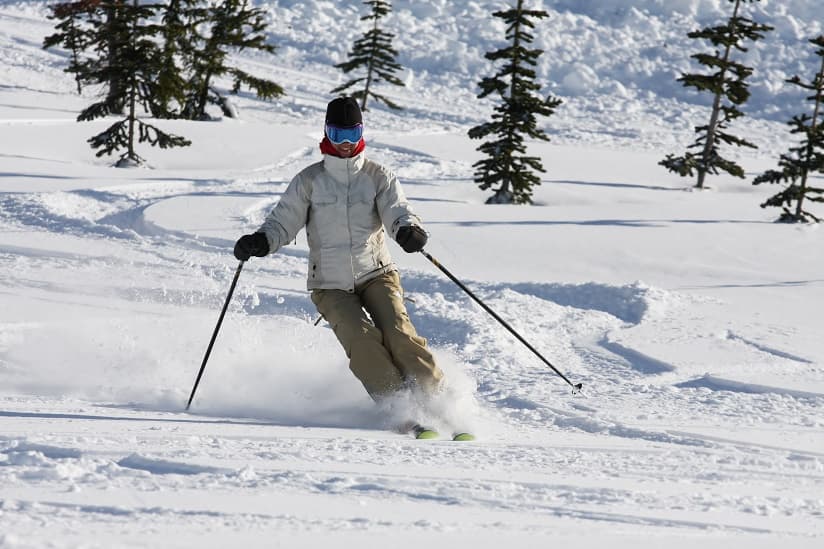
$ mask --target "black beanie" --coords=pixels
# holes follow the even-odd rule
[[[328,103],[325,123],[343,128],[353,127],[358,124],[362,124],[362,116],[361,111],[357,102],[353,97],[339,97]]]

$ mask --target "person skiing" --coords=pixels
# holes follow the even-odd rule
[[[435,396],[442,388],[444,377],[424,339],[418,335],[406,311],[398,269],[391,259],[386,240],[389,234],[408,254],[422,251],[428,238],[419,218],[411,208],[396,176],[384,166],[366,158],[362,113],[353,97],[337,97],[327,104],[324,136],[319,146],[324,158],[299,172],[291,181],[278,203],[255,233],[240,236],[234,248],[234,256],[241,261],[273,253],[294,239],[299,229],[306,227],[309,250],[307,285],[317,310],[330,325],[349,359],[349,367],[375,402],[380,402],[404,388],[419,391],[428,396]]]

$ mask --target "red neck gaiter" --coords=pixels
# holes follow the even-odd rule
[[[320,144],[320,149],[322,153],[341,158],[341,156],[337,150],[325,135]],[[361,153],[365,148],[365,141],[362,137],[361,139],[352,153],[350,157],[353,157]]]

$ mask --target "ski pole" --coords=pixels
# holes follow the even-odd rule
[[[568,378],[543,356],[528,342],[504,320],[489,307],[458,279],[442,265],[431,255],[424,250],[420,250],[422,254],[465,292],[495,319],[500,323],[522,343],[531,351],[536,355],[559,376],[572,387],[573,394],[582,390],[582,383],[573,384]]]
[[[224,304],[214,331],[208,346],[195,382],[190,395],[186,408],[187,412],[189,410],[205,368],[222,323],[242,269],[245,262],[240,261],[233,278],[226,300]]]

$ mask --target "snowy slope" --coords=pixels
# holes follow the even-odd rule
[[[378,106],[367,112],[368,154],[394,167],[432,236],[427,249],[585,391],[578,396],[423,257],[392,249],[411,299],[410,314],[448,374],[454,400],[443,403],[443,415],[479,434],[478,442],[413,441],[386,428],[410,403],[377,410],[352,376],[330,329],[313,325],[317,314],[305,290],[306,235],[276,256],[247,262],[190,414],[183,409],[237,264],[230,252],[236,237],[257,227],[296,171],[319,158],[320,121],[330,91],[341,79],[333,68],[358,32],[360,3],[317,0],[267,3],[277,55],[240,57],[245,67],[270,75],[286,88],[286,97],[267,104],[242,93],[237,102],[243,119],[208,123],[160,122],[194,143],[178,151],[141,150],[152,169],[115,170],[84,143],[106,122],[77,124],[74,116],[94,95],[76,96],[62,53],[39,48],[50,27],[44,2],[1,0],[0,16],[0,547],[320,547],[501,547],[605,547],[819,547],[824,537],[824,356],[819,317],[824,292],[822,234],[818,226],[773,224],[777,213],[757,207],[775,189],[717,176],[703,193],[655,164],[668,152],[680,152],[705,113],[701,99],[679,88],[673,77],[689,67],[687,30],[715,22],[727,6],[722,0],[538,3],[552,13],[535,42],[547,50],[538,71],[547,88],[566,102],[545,125],[553,141],[530,146],[547,168],[533,207],[487,206],[471,178],[477,154],[465,131],[488,116],[492,105],[475,101],[476,81],[490,70],[481,54],[500,45],[501,30],[487,15],[502,2],[396,1],[392,18],[407,88],[389,91],[408,109],[396,114]],[[747,54],[759,62],[748,118],[737,127],[762,148],[737,155],[751,177],[772,166],[789,143],[784,121],[804,108],[780,80],[810,69],[810,54],[797,43],[822,31],[817,0],[758,3],[753,16],[778,27],[774,36]]]

